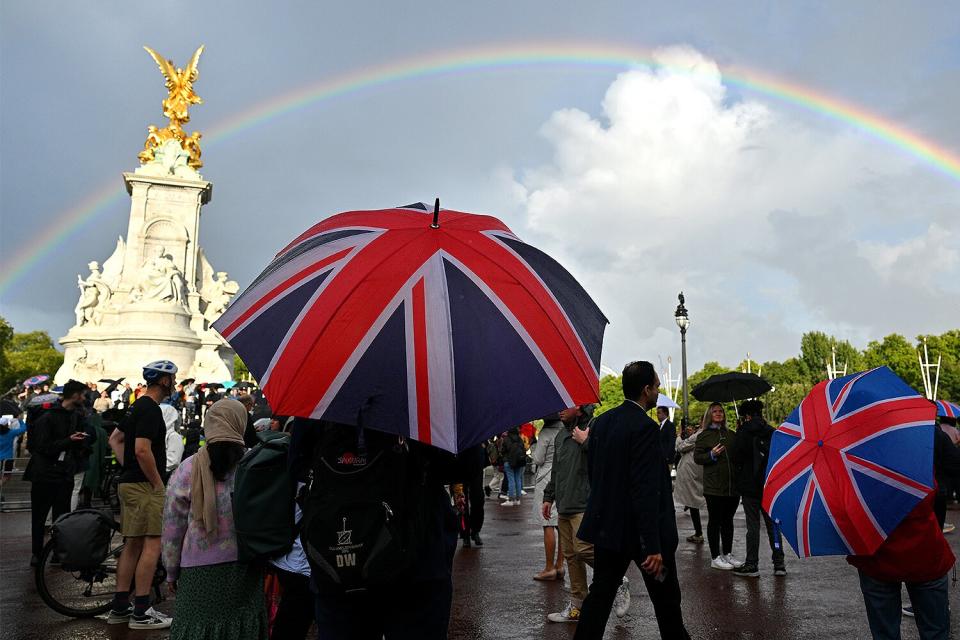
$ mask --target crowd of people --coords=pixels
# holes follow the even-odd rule
[[[502,509],[523,505],[527,470],[533,495],[529,517],[543,535],[544,564],[533,581],[570,581],[567,607],[547,615],[549,623],[577,623],[575,638],[602,638],[611,611],[622,618],[630,609],[631,593],[626,571],[633,562],[640,570],[663,638],[687,638],[676,555],[679,544],[676,505],[689,513],[694,531],[685,542],[702,545],[704,509],[711,568],[745,578],[760,576],[760,524],[765,528],[775,578],[788,575],[779,527],[762,508],[763,483],[774,429],[764,419],[760,400],[742,402],[734,430],[721,403],[711,404],[698,425],[674,424],[666,407],[657,407],[660,381],[650,362],[631,362],[622,373],[624,403],[597,416],[594,405],[574,406],[543,418],[542,426],[520,425],[456,456],[416,442],[351,426],[271,415],[262,394],[211,393],[197,385],[177,385],[175,364],[158,360],[143,367],[144,384],[100,390],[72,379],[40,414],[24,410],[49,389],[28,390],[16,402],[4,401],[0,423],[0,456],[5,480],[18,442],[25,437],[30,458],[24,478],[31,483],[32,565],[43,549],[48,515],[55,519],[91,500],[77,488],[94,486],[88,476],[102,476],[101,461],[119,465],[120,531],[126,541],[116,571],[117,589],[106,622],[136,629],[171,629],[171,638],[304,638],[315,623],[321,638],[445,638],[452,602],[452,565],[458,537],[463,547],[481,546],[486,502],[499,500]],[[873,556],[847,559],[858,571],[869,624],[875,638],[899,638],[901,582],[906,585],[922,638],[946,638],[949,631],[947,574],[954,560],[943,534],[953,530],[945,521],[946,503],[960,486],[960,435],[951,419],[943,419],[936,432],[934,461],[938,488],[918,505]],[[283,446],[293,496],[286,508],[291,534],[282,552],[249,560],[250,543],[237,526],[236,496],[248,450]],[[150,595],[155,571],[161,561],[176,602],[172,618],[153,608]],[[735,512],[743,508],[745,558],[734,558]],[[486,467],[493,468],[490,483],[483,482]]]

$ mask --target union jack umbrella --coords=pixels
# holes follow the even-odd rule
[[[518,239],[505,224],[492,217],[438,209],[432,212],[423,203],[394,209],[340,213],[316,224],[286,246],[213,325],[233,347],[259,381],[275,413],[353,424],[393,433],[457,453],[506,429],[564,408],[598,401],[600,354],[607,319],[575,279],[551,257]]]
[[[951,418],[960,418],[960,405],[955,403],[943,400],[939,400],[935,402],[937,409],[937,416]]]
[[[763,507],[777,524],[800,558],[818,555],[871,555],[904,518],[933,488],[933,450],[934,406],[886,367],[879,368],[819,383],[773,435],[763,497]]]

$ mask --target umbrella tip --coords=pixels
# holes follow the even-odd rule
[[[440,202],[439,197],[435,199],[435,207],[433,215],[433,221],[430,227],[435,229],[439,228],[439,220]]]

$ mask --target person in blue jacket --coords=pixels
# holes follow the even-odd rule
[[[20,410],[16,404],[5,400],[0,406],[0,501],[3,501],[2,487],[11,476],[14,460],[14,445],[18,437],[26,432],[26,425],[19,420]]]

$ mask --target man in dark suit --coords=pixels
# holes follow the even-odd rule
[[[667,465],[673,464],[676,456],[676,441],[677,435],[675,425],[669,417],[669,411],[666,407],[658,406],[656,411],[657,419],[659,423],[659,441],[663,457]]]
[[[681,609],[681,594],[677,576],[675,556],[678,540],[668,469],[661,450],[658,425],[646,413],[656,405],[660,382],[652,363],[641,361],[628,364],[623,371],[622,384],[625,402],[600,416],[593,423],[588,452],[588,469],[591,491],[578,537],[595,545],[593,583],[582,609],[575,640],[598,639],[602,637],[616,593],[631,562],[635,562],[640,569],[653,605],[662,638],[686,640],[690,637],[683,624]]]

